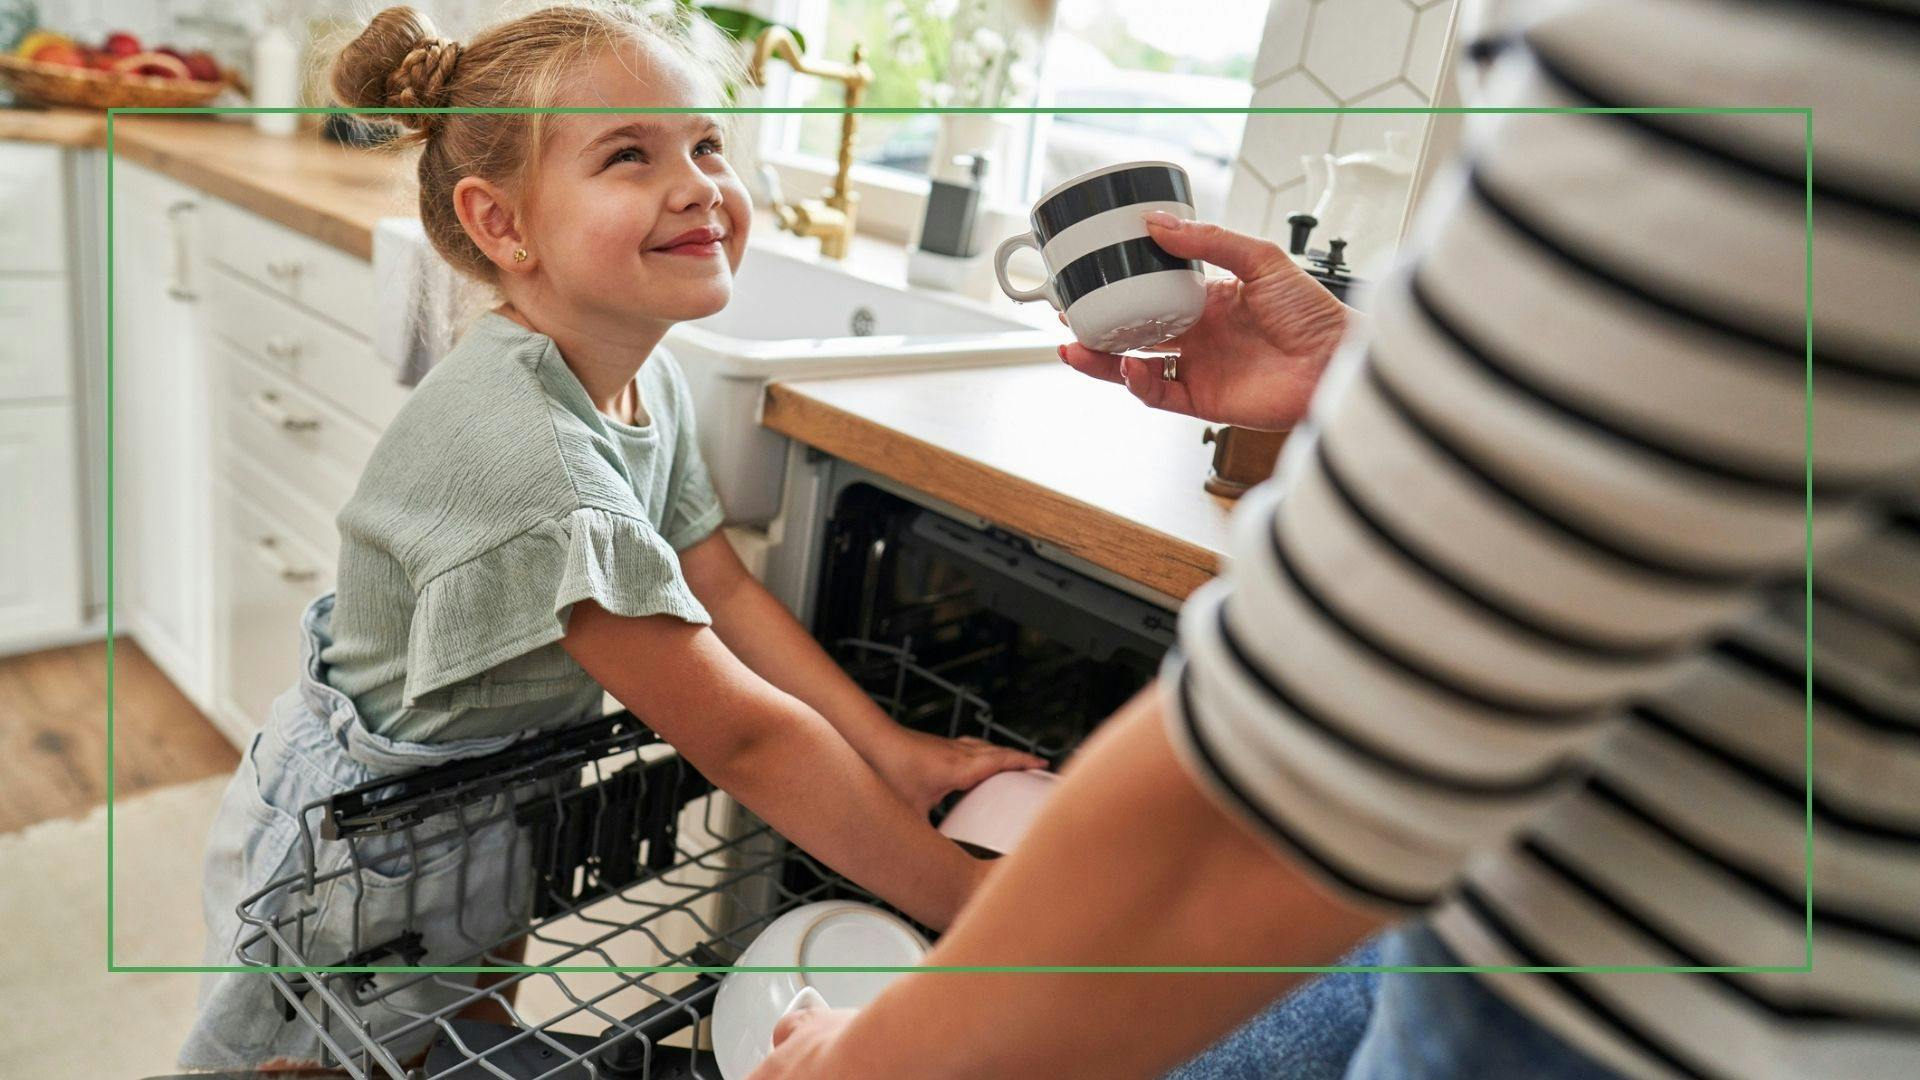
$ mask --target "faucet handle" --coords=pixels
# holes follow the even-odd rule
[[[769,162],[761,162],[756,171],[761,183],[762,193],[768,206],[776,206],[784,202],[782,189],[778,173]]]

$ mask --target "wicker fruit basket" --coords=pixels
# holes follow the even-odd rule
[[[205,106],[230,85],[238,85],[232,72],[223,72],[222,80],[194,80],[134,75],[41,62],[0,53],[0,77],[20,100],[47,105],[100,109],[117,108],[176,108]]]

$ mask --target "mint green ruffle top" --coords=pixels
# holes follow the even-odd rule
[[[504,735],[597,715],[603,690],[560,646],[571,605],[588,598],[622,616],[670,615],[700,625],[712,621],[681,575],[677,553],[705,539],[721,522],[722,510],[699,454],[688,387],[671,354],[657,346],[637,375],[647,424],[626,425],[598,411],[551,338],[488,311],[426,376],[380,440],[353,495],[336,518],[341,542],[330,644],[320,654],[326,681],[351,698],[373,732],[404,741],[431,742]]]

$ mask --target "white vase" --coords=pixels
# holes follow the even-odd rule
[[[253,67],[251,83],[253,93],[252,104],[258,107],[298,107],[300,87],[297,49],[287,31],[278,24],[268,24],[254,40],[252,53]],[[298,129],[299,115],[294,113],[256,113],[253,117],[257,129],[266,134],[282,136],[292,135]]]

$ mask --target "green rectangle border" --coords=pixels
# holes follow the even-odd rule
[[[627,966],[423,966],[406,969],[426,973],[619,973],[623,974],[767,972],[1102,973],[1291,973],[1368,972],[1805,974],[1813,970],[1814,771],[1813,680],[1813,110],[1809,107],[1494,107],[1362,108],[1332,107],[1266,108],[1033,108],[755,107],[693,109],[632,107],[391,109],[326,107],[240,108],[111,108],[106,111],[106,171],[107,563],[107,968],[110,973],[248,973],[315,974],[392,972],[392,967],[123,965],[114,963],[114,507],[114,134],[116,117],[123,115],[319,114],[681,114],[691,112],[735,114],[859,114],[986,113],[1019,115],[1077,113],[1228,114],[1459,114],[1798,115],[1804,119],[1805,203],[1805,480],[1806,510],[1805,571],[1806,644],[1805,821],[1805,963],[1799,966],[1514,965],[1404,966],[1141,965],[1087,966],[754,967],[679,965]]]

